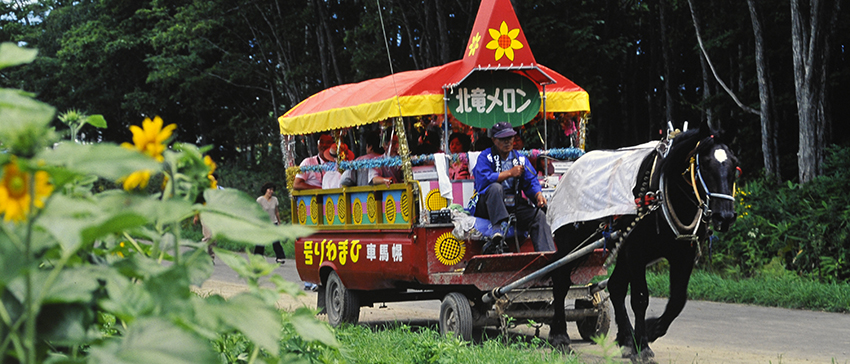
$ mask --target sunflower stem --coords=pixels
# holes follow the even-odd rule
[[[170,194],[163,193],[162,199],[165,200],[172,196],[177,196],[177,190],[176,185],[177,179],[177,163],[170,162],[173,158],[169,158],[166,162],[167,167],[165,170],[166,175],[170,177],[170,182],[168,186],[170,190]],[[179,222],[171,224],[173,234],[175,239],[174,246],[174,264],[178,265],[181,259],[180,252],[181,228]]]
[[[26,312],[25,333],[23,343],[25,354],[23,362],[30,364],[36,364],[36,323],[38,308],[37,302],[33,300],[33,273],[32,268],[35,264],[32,249],[32,232],[34,220],[28,218],[24,242],[25,264],[25,304]],[[28,216],[32,214],[35,208],[35,174],[30,175],[27,188],[30,196],[29,203],[29,211]]]

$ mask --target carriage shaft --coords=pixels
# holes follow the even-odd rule
[[[544,276],[552,271],[561,267],[575,260],[592,252],[596,249],[604,246],[606,238],[603,237],[588,245],[563,257],[536,271],[507,285],[494,289],[483,296],[482,301],[486,303],[493,302],[507,293],[515,289]],[[619,232],[613,232],[610,237],[613,241],[619,238]]]

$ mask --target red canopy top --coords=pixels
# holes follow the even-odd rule
[[[482,0],[464,55],[463,59],[427,69],[402,72],[376,79],[332,87],[307,98],[279,118],[280,132],[287,135],[312,133],[367,124],[395,117],[440,114],[444,112],[444,88],[454,88],[474,71],[507,70],[525,75],[537,83],[541,93],[545,84],[545,111],[552,112],[590,111],[589,98],[585,91],[567,78],[544,66],[537,64],[509,0]]]

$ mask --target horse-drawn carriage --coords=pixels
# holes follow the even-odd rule
[[[474,326],[503,325],[507,316],[515,323],[530,321],[552,324],[550,339],[556,344],[569,344],[564,321],[576,321],[583,339],[608,332],[611,316],[604,284],[588,284],[595,276],[607,274],[606,259],[612,262],[612,252],[621,251],[610,286],[619,328],[617,342],[647,354],[649,342],[662,335],[684,305],[684,290],[700,241],[710,231],[710,220],[730,222],[734,160],[727,148],[706,133],[689,132],[674,140],[646,146],[626,178],[626,201],[632,208],[616,214],[607,210],[565,219],[567,209],[558,196],[564,189],[564,173],[581,154],[589,106],[587,93],[570,80],[535,62],[508,0],[484,0],[481,6],[463,59],[442,66],[329,88],[301,102],[279,119],[290,179],[295,172],[396,167],[403,171],[403,179],[390,185],[360,186],[313,190],[291,190],[292,223],[314,228],[314,233],[295,242],[295,259],[302,281],[319,284],[318,306],[326,311],[330,324],[357,323],[361,307],[386,302],[441,300],[440,329],[470,339]],[[548,215],[559,251],[537,253],[518,230],[505,254],[484,254],[484,244],[492,232],[452,206],[466,206],[473,193],[472,180],[449,180],[446,166],[459,158],[474,163],[475,155],[443,154],[411,155],[407,135],[420,118],[438,114],[443,126],[445,151],[451,119],[471,127],[486,128],[502,120],[519,127],[534,119],[545,135],[551,128],[552,116],[578,121],[565,148],[548,148],[548,136],[541,135],[543,149],[526,151],[527,155],[550,160],[554,169],[544,163],[542,180],[551,185],[543,193],[555,203]],[[345,161],[298,168],[294,157],[299,138],[312,133],[331,131],[340,147],[346,136],[341,130],[356,130],[347,134],[352,145],[358,142],[352,135],[378,132],[387,142],[398,136],[398,154],[365,161]],[[639,303],[646,299],[646,284],[642,272],[649,260],[664,256],[671,260],[673,304],[658,321],[644,322],[645,304],[637,309],[634,332],[622,306],[629,284]],[[622,246],[616,243],[632,235],[647,238],[657,226],[659,241],[642,251],[633,244]],[[638,224],[642,219],[659,216],[654,225]],[[576,300],[573,308],[566,309],[564,299]],[[662,220],[673,229],[660,231]],[[618,214],[626,216],[615,221],[606,217]],[[689,170],[689,180],[677,177]],[[493,43],[481,38],[489,33]],[[673,262],[669,253],[679,254]],[[595,169],[612,169],[595,164]]]
[[[547,322],[552,316],[551,280],[547,277],[527,283],[489,303],[482,301],[487,293],[536,271],[552,262],[554,252],[534,252],[524,237],[513,239],[512,250],[504,254],[482,254],[483,240],[457,232],[449,205],[465,206],[472,194],[472,180],[448,180],[445,165],[458,157],[474,162],[475,156],[441,154],[410,156],[407,136],[416,117],[441,116],[447,137],[450,119],[465,120],[464,124],[481,128],[506,120],[519,127],[537,116],[544,135],[553,115],[568,116],[578,122],[571,139],[573,147],[525,151],[539,158],[573,159],[582,154],[583,133],[589,106],[586,92],[564,77],[535,62],[527,45],[498,62],[483,63],[484,40],[478,53],[449,64],[424,70],[404,72],[378,79],[330,88],[305,100],[279,119],[288,156],[294,155],[296,136],[331,130],[340,144],[346,140],[337,131],[360,127],[360,133],[382,132],[385,141],[398,135],[399,155],[361,162],[345,161],[324,168],[367,168],[396,166],[407,170],[405,179],[389,186],[358,186],[333,189],[292,191],[292,223],[313,227],[316,233],[296,241],[296,264],[302,280],[320,285],[319,306],[326,308],[331,325],[358,321],[360,307],[376,303],[431,299],[442,301],[440,323],[441,331],[452,331],[468,339],[474,326],[497,325],[504,320]],[[577,285],[568,295],[577,305],[567,313],[586,338],[609,330],[608,304],[603,292],[593,291],[587,283],[596,275],[607,273],[602,266],[604,252],[599,248],[573,276]],[[484,2],[472,34],[486,34],[490,28],[520,29],[509,2]],[[475,94],[498,102],[499,121],[492,110],[480,112]],[[559,173],[546,178],[553,183],[558,180],[563,164],[554,159]],[[514,35],[515,41],[525,43],[524,34]],[[481,64],[490,64],[490,70],[481,69]]]

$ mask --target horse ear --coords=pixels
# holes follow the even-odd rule
[[[710,127],[705,123],[700,123],[695,126],[698,128],[698,140],[702,140],[712,135],[712,131]]]

